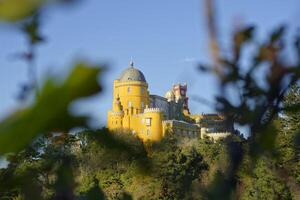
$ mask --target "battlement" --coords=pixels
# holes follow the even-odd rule
[[[218,132],[205,132],[205,134],[210,135],[231,135],[231,132],[226,132],[228,131],[224,132],[220,132],[222,131]]]
[[[225,115],[224,115],[220,113],[202,113],[204,114],[200,114],[204,117],[214,117],[225,118]]]
[[[145,108],[144,111],[144,113],[157,112],[161,112],[163,111],[159,108]]]

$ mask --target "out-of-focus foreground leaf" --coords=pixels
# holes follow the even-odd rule
[[[16,21],[27,17],[34,13],[42,4],[46,2],[46,0],[1,0],[0,3],[0,20],[9,21]]]
[[[30,107],[17,111],[7,118],[0,122],[0,155],[11,152],[16,152],[20,150],[39,134],[45,133],[51,131],[67,131],[71,128],[80,126],[82,127],[86,126],[87,120],[88,118],[84,116],[74,116],[69,111],[69,105],[75,100],[82,97],[86,97],[95,94],[101,90],[101,88],[96,80],[101,69],[97,66],[91,66],[86,63],[80,63],[75,66],[73,70],[63,83],[57,83],[54,78],[48,78],[41,89],[39,95],[34,103]]]
[[[34,13],[38,13],[44,6],[53,3],[60,3],[64,4],[76,2],[78,0],[0,0],[0,21],[15,22],[22,20],[28,17],[33,15]]]
[[[40,31],[40,19],[38,14],[37,14],[33,16],[31,20],[23,24],[22,31],[27,35],[28,39],[30,42],[30,44],[35,44],[44,41],[44,38],[41,36]]]

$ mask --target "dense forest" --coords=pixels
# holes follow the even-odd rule
[[[248,127],[249,133],[244,137],[239,131],[223,140],[213,141],[208,138],[191,138],[178,136],[170,131],[159,143],[143,143],[136,137],[126,132],[111,133],[105,128],[93,130],[89,125],[90,116],[74,114],[70,109],[74,102],[101,92],[103,86],[98,82],[103,76],[104,67],[87,61],[76,62],[66,79],[46,75],[42,81],[38,81],[36,69],[37,46],[46,41],[40,30],[45,9],[74,4],[75,0],[1,0],[0,5],[0,17],[1,25],[19,30],[27,40],[28,48],[16,56],[28,65],[29,82],[21,85],[18,99],[24,105],[0,120],[0,159],[8,162],[7,167],[0,169],[0,200],[76,199],[80,200],[101,199],[258,199],[300,199],[300,90],[299,86],[300,74],[300,37],[299,32],[287,40],[286,26],[279,26],[262,40],[258,39],[255,34],[256,27],[251,25],[239,27],[232,34],[229,51],[224,54],[218,38],[214,6],[212,0],[203,0],[206,13],[207,25],[212,62],[198,65],[199,72],[215,74],[219,90],[213,103],[213,109],[224,114],[237,125]],[[253,53],[245,55],[250,45]],[[287,52],[293,55],[291,60],[286,57]],[[248,66],[242,65],[246,59]]]
[[[95,131],[82,131],[75,134],[49,134],[39,137],[19,153],[8,156],[9,164],[7,168],[0,171],[0,189],[1,199],[138,199],[226,199],[225,193],[231,199],[299,199],[300,171],[299,152],[293,147],[296,135],[294,131],[300,129],[300,113],[283,112],[275,120],[277,132],[273,151],[256,159],[255,165],[248,156],[250,142],[239,135],[235,134],[223,140],[214,142],[207,138],[188,138],[176,136],[170,132],[161,142],[152,144],[144,144],[136,137],[125,132],[111,135],[106,129]],[[295,86],[289,92],[284,101],[285,107],[300,102],[300,88]]]

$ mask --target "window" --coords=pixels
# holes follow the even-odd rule
[[[147,129],[147,136],[151,135],[150,134],[150,129]]]
[[[127,89],[128,94],[129,93],[131,92],[131,88],[129,86]]]
[[[144,108],[144,102],[141,102],[141,107]]]
[[[141,92],[143,95],[144,91],[144,88],[141,88]]]
[[[151,118],[146,118],[146,126],[151,126]]]
[[[128,103],[128,107],[132,107],[132,104],[129,100]]]

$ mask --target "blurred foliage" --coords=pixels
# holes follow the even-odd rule
[[[212,181],[211,193],[214,195],[209,199],[230,199],[234,198],[251,199],[298,199],[300,187],[297,182],[299,172],[299,137],[300,129],[299,102],[300,56],[300,37],[297,33],[291,46],[295,56],[292,61],[285,60],[288,45],[285,37],[286,27],[281,26],[274,30],[264,42],[257,41],[254,33],[256,27],[250,26],[241,29],[233,34],[232,47],[231,52],[220,56],[218,64],[218,73],[216,73],[215,66],[208,66],[202,65],[198,68],[202,71],[215,73],[220,81],[220,95],[216,97],[216,109],[226,115],[227,119],[239,125],[249,127],[250,131],[247,139],[244,143],[241,155],[237,156],[235,151],[228,152],[228,156],[235,159],[229,163],[234,169],[224,174],[229,175],[227,179],[219,171]],[[245,162],[252,167],[247,169]],[[265,170],[272,172],[263,174]],[[277,166],[272,169],[272,163]],[[274,188],[268,188],[271,183]],[[232,146],[227,144],[228,149]]]
[[[21,21],[41,11],[46,7],[49,7],[49,5],[54,4],[69,4],[75,2],[79,0],[1,0],[0,3],[0,21],[13,23]]]
[[[61,83],[57,83],[54,77],[47,79],[40,91],[39,95],[31,106],[20,110],[3,120],[0,124],[0,154],[2,154],[19,151],[23,148],[35,137],[39,134],[54,131],[67,131],[72,128],[80,126],[86,126],[88,120],[87,116],[76,116],[69,111],[70,104],[76,99],[89,96],[95,94],[101,90],[97,80],[98,74],[101,70],[95,66],[91,66],[86,63],[78,63],[68,77]]]
[[[13,22],[19,20],[21,20],[31,15],[37,11],[46,1],[44,0],[4,0],[0,1],[0,20]]]
[[[26,34],[28,38],[26,39],[28,40],[31,45],[32,43],[32,45],[43,41],[44,40],[40,33],[39,34],[40,29],[39,31],[40,24],[39,20],[39,14],[34,14],[30,19],[25,21],[22,27],[22,31]],[[28,57],[28,59],[32,59],[32,57]]]
[[[283,106],[283,101],[284,97],[291,86],[296,84],[299,79],[300,73],[300,38],[297,34],[292,47],[296,56],[295,62],[289,62],[283,59],[286,48],[284,37],[285,27],[281,26],[273,31],[267,40],[261,43],[256,40],[254,34],[255,28],[251,26],[242,29],[234,34],[232,44],[232,51],[229,55],[221,57],[219,61],[222,68],[222,74],[217,74],[220,79],[221,96],[216,97],[217,103],[217,110],[225,114],[230,119],[241,126],[250,126],[250,139],[253,143],[253,151],[254,155],[270,150],[274,147],[276,133],[273,121],[281,111],[285,109]],[[250,45],[256,49],[250,55],[245,53]],[[209,71],[214,67],[201,66],[201,70]],[[246,66],[242,64],[244,59],[249,59]],[[234,94],[234,101],[232,97]]]

